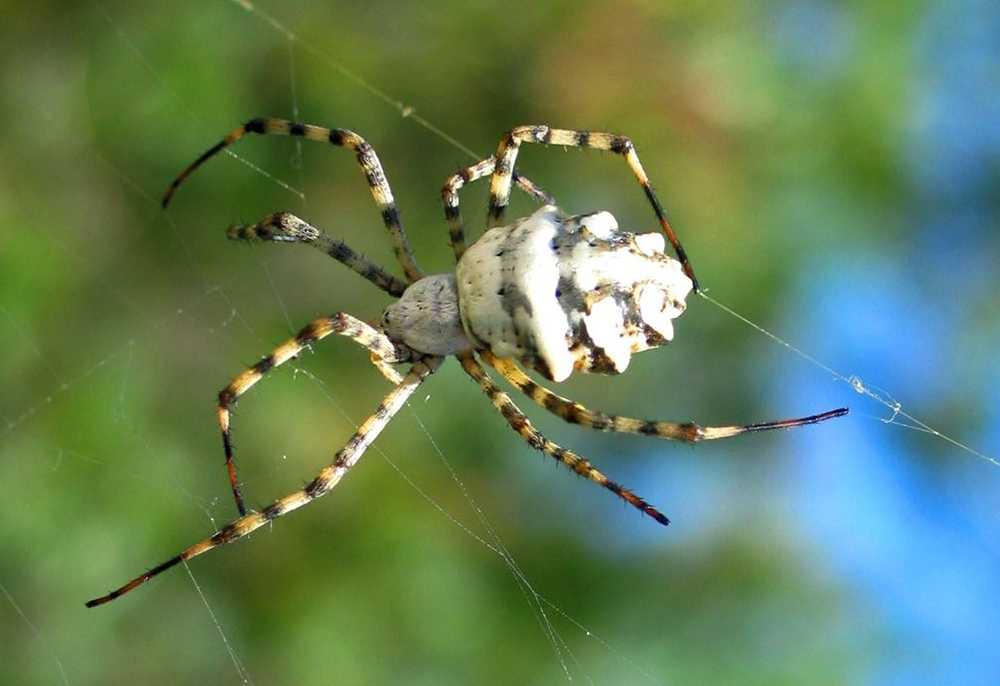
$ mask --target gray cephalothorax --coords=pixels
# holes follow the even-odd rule
[[[459,313],[459,300],[455,276],[451,274],[438,274],[425,277],[409,286],[398,301],[388,306],[382,317],[382,330],[393,340],[400,341],[413,350],[426,354],[445,356],[468,350],[472,347],[465,335]]]

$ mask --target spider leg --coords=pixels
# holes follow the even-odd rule
[[[495,157],[491,156],[473,165],[461,169],[447,179],[442,189],[442,198],[446,220],[449,226],[450,242],[458,262],[465,250],[464,224],[459,207],[459,191],[467,184],[492,174],[495,167]],[[513,179],[517,186],[543,204],[556,204],[553,197],[525,177],[514,174]]]
[[[488,351],[479,351],[483,359],[513,385],[539,405],[566,421],[602,431],[645,435],[694,443],[701,441],[728,438],[746,433],[797,427],[817,423],[848,414],[848,408],[840,408],[812,416],[751,424],[719,427],[704,427],[695,423],[658,420],[645,420],[608,414],[591,410],[576,402],[561,396],[531,379],[511,358],[498,358]]]
[[[496,155],[497,162],[491,181],[491,193],[489,211],[489,226],[497,226],[508,205],[515,164],[521,143],[535,143],[586,148],[610,151],[623,156],[636,179],[643,189],[657,217],[663,231],[671,243],[686,273],[692,280],[695,292],[699,290],[698,283],[686,254],[670,224],[642,166],[633,144],[629,138],[608,133],[558,129],[543,125],[517,127],[501,138]]]
[[[258,223],[246,225],[235,225],[228,228],[227,235],[232,240],[254,241],[259,240],[283,243],[301,243],[309,245],[334,258],[389,294],[398,297],[406,290],[407,284],[352,249],[344,242],[328,235],[297,216],[288,212],[279,212],[267,216]]]
[[[398,382],[400,377],[387,363],[407,361],[410,357],[409,350],[395,344],[386,336],[369,325],[345,313],[338,313],[330,317],[325,317],[314,320],[293,337],[276,348],[268,355],[235,377],[218,395],[217,416],[222,435],[226,466],[233,495],[240,514],[245,516],[246,510],[239,484],[233,453],[233,444],[231,434],[231,409],[238,399],[270,371],[298,355],[305,347],[334,333],[345,336],[370,350],[372,358],[381,360],[375,366],[392,382]]]
[[[107,603],[127,593],[173,566],[243,537],[264,525],[323,496],[335,487],[343,477],[361,458],[366,450],[425,378],[437,370],[442,358],[426,358],[415,363],[402,382],[385,397],[374,413],[365,420],[330,464],[323,468],[314,479],[303,488],[276,500],[259,512],[250,512],[224,526],[212,536],[190,546],[175,556],[106,595],[85,602],[87,607],[93,607]]]
[[[528,419],[506,394],[495,385],[484,369],[470,353],[459,356],[462,367],[471,378],[476,381],[495,407],[509,424],[528,444],[564,464],[578,474],[608,489],[629,504],[664,525],[669,524],[669,519],[640,497],[609,479],[591,463],[583,457],[552,442],[536,430]]]
[[[397,385],[402,382],[404,376],[391,366],[391,363],[374,350],[370,350],[369,359],[372,365],[381,373],[384,378],[392,384]]]
[[[408,279],[412,282],[421,279],[423,274],[417,265],[409,241],[403,228],[390,186],[377,155],[371,145],[356,133],[346,129],[332,129],[275,118],[255,118],[233,130],[221,141],[206,151],[180,173],[170,185],[163,196],[162,205],[166,207],[177,189],[187,177],[207,160],[250,133],[265,135],[286,135],[306,138],[313,141],[326,142],[338,147],[346,147],[353,151],[364,173],[372,195],[381,212],[382,218],[391,238],[395,255]]]

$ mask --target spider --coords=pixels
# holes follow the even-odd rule
[[[543,125],[516,127],[502,137],[496,153],[448,177],[441,191],[457,272],[426,276],[416,264],[383,168],[372,146],[355,132],[271,118],[254,118],[230,133],[181,172],[162,197],[164,209],[186,178],[204,162],[248,134],[295,136],[347,148],[355,154],[389,235],[405,280],[398,278],[308,222],[288,212],[272,214],[255,224],[231,226],[227,236],[233,240],[303,243],[323,251],[398,300],[386,308],[378,329],[344,312],[317,319],[234,378],[218,395],[217,413],[229,482],[240,516],[213,534],[108,594],[85,603],[90,608],[114,600],[175,565],[236,540],[333,490],[419,385],[453,355],[511,427],[533,447],[608,490],[664,526],[670,520],[642,498],[608,478],[588,460],[544,437],[483,368],[480,359],[533,401],[567,421],[602,431],[638,434],[691,442],[733,437],[745,433],[802,426],[846,415],[846,407],[802,418],[706,428],[694,423],[640,420],[591,410],[535,382],[521,368],[522,363],[555,383],[574,372],[613,374],[625,372],[633,353],[656,347],[673,339],[673,319],[684,313],[687,294],[699,291],[693,269],[654,192],[630,138],[607,133],[558,129]],[[343,336],[368,349],[373,366],[395,386],[334,457],[309,483],[258,511],[247,511],[239,485],[231,437],[231,413],[235,402],[265,375],[332,333]],[[664,233],[635,234],[620,230],[608,211],[572,216],[562,213],[547,193],[515,172],[515,162],[522,143],[598,149],[622,156],[648,199]],[[489,224],[483,236],[467,247],[458,193],[467,183],[490,177]],[[506,225],[502,222],[514,184],[544,204],[530,216]],[[665,254],[665,235],[678,259]],[[399,363],[411,365],[402,376],[392,365]]]

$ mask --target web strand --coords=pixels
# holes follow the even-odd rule
[[[113,19],[105,7],[99,3],[98,7],[105,19],[112,28],[117,36],[137,58],[144,68],[156,82],[158,87],[164,92],[169,94],[176,102],[180,103],[186,115],[194,121],[201,121],[194,111],[187,107],[176,92],[169,88],[140,49],[128,37],[121,29],[115,28]],[[304,197],[303,192],[277,177],[270,174],[258,166],[231,150],[225,150],[224,152],[262,176],[300,198]]]
[[[62,683],[69,686],[70,682],[65,671],[63,663],[52,648],[49,642],[34,623],[30,620],[18,603],[3,584],[0,584],[0,592],[28,628],[34,638],[42,644],[45,651],[49,653],[58,670]]]
[[[383,460],[411,487],[426,501],[449,521],[475,540],[502,559],[508,567],[526,599],[558,659],[563,672],[568,681],[572,680],[568,667],[562,656],[560,645],[562,641],[549,621],[544,609],[540,610],[537,604],[540,597],[517,566],[495,532],[489,530],[494,543],[489,542],[477,534],[446,510],[412,480],[376,443],[369,449],[378,453]],[[327,400],[349,425],[356,429],[358,425],[334,396],[328,385],[306,369],[297,364],[294,368],[296,374],[301,374],[317,385]],[[459,481],[460,489],[478,514],[481,510]],[[420,426],[436,449],[437,445],[420,421]],[[450,471],[450,465],[445,461]]]
[[[553,626],[538,593],[534,588],[502,540],[483,510],[468,490],[421,419],[411,407],[411,411],[416,419],[420,428],[456,486],[474,512],[493,543],[489,548],[499,556],[511,573],[533,611],[543,633],[549,641],[554,653],[562,668],[567,680],[573,680],[562,654],[564,650],[577,662],[569,648]]]
[[[472,160],[478,160],[484,158],[425,118],[417,114],[414,107],[392,97],[384,91],[378,88],[336,60],[328,53],[309,43],[300,41],[297,35],[274,17],[247,0],[228,0],[264,21],[291,42],[297,42],[308,52],[339,73],[345,78],[354,83],[382,102],[398,112],[402,118],[410,120],[465,154]]]
[[[873,400],[891,411],[889,418],[878,418],[882,423],[889,424],[926,433],[940,439],[993,465],[1000,467],[1000,460],[977,450],[933,428],[904,410],[900,402],[894,399],[887,393],[865,384],[861,377],[855,374],[845,375],[732,309],[703,291],[698,294],[711,304],[750,327],[780,346],[814,366],[830,375],[834,379],[849,386],[857,393]],[[898,421],[899,416],[907,419],[909,423]]]
[[[211,619],[240,678],[242,683],[247,684],[254,684],[245,666],[236,653],[223,628],[216,614],[209,603],[200,586],[192,573],[187,561],[183,561],[183,565],[196,591]]]
[[[555,652],[567,680],[573,680],[562,653],[566,652],[577,666],[583,668],[553,624],[544,606],[567,621],[589,639],[594,640],[629,669],[651,684],[662,683],[646,670],[609,642],[599,636],[556,604],[537,591],[502,540],[485,513],[444,454],[443,450],[412,406],[411,400],[407,405],[418,426],[465,500],[476,515],[491,540],[487,540],[451,513],[422,488],[375,442],[370,449],[379,455],[410,488],[451,524],[503,561],[526,597],[544,634]],[[297,363],[294,368],[294,373],[303,375],[317,386],[327,401],[349,425],[356,428],[356,423],[336,397],[328,384]],[[585,679],[590,682],[591,678],[584,674]]]

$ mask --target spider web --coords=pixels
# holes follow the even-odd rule
[[[192,227],[178,224],[171,214],[160,215],[156,208],[157,183],[140,176],[124,155],[113,160],[101,155],[97,161],[121,181],[124,190],[141,196],[149,207],[149,224],[168,229],[172,250],[190,265],[189,274],[197,284],[182,296],[169,296],[163,308],[150,315],[148,302],[135,302],[128,287],[105,275],[97,275],[99,291],[144,324],[141,333],[125,335],[103,352],[92,352],[66,364],[55,364],[50,359],[47,334],[29,329],[19,307],[0,301],[0,324],[5,328],[22,363],[40,371],[41,378],[33,380],[31,394],[3,405],[3,452],[10,457],[16,471],[34,475],[23,464],[42,455],[48,469],[57,476],[68,470],[67,463],[74,464],[72,475],[87,474],[87,480],[94,480],[112,473],[119,474],[118,483],[134,483],[175,502],[178,508],[192,509],[205,517],[205,531],[213,530],[228,518],[228,504],[217,495],[204,497],[199,480],[189,481],[174,477],[169,468],[149,468],[143,456],[158,455],[170,464],[189,459],[187,454],[177,449],[162,456],[170,441],[163,435],[147,439],[137,411],[130,404],[138,386],[155,383],[155,378],[142,368],[151,361],[146,348],[157,350],[158,341],[177,329],[189,328],[208,336],[191,347],[201,350],[212,349],[214,370],[233,369],[232,348],[251,359],[275,345],[273,322],[248,308],[243,286],[246,272],[220,279],[206,276],[213,273],[201,247],[212,243],[192,238]],[[638,680],[656,683],[671,681],[668,670],[643,667],[649,660],[633,658],[634,650],[616,647],[594,635],[586,626],[595,622],[578,620],[579,612],[560,610],[562,603],[554,603],[538,592],[539,583],[529,580],[537,574],[525,572],[505,544],[498,528],[485,513],[500,508],[492,498],[487,506],[479,502],[490,487],[479,483],[475,488],[466,487],[451,464],[461,450],[443,440],[443,427],[423,418],[419,402],[414,401],[390,432],[397,435],[422,436],[445,468],[466,505],[455,503],[438,491],[428,492],[413,475],[414,465],[400,466],[398,456],[401,450],[387,434],[388,441],[380,440],[371,452],[382,457],[407,485],[452,527],[457,527],[485,549],[500,557],[546,641],[557,670],[566,680],[604,681],[609,677],[598,678],[588,666],[594,659],[581,656],[580,652],[599,645],[624,672],[626,681]],[[473,151],[417,113],[414,107],[392,97],[343,65],[315,41],[302,38],[264,10],[249,3],[235,2],[249,14],[239,21],[258,20],[284,41],[284,57],[280,60],[289,95],[286,112],[292,117],[299,117],[301,91],[298,65],[307,57],[327,67],[331,76],[341,77],[344,89],[350,85],[384,103],[388,111],[408,122],[413,122],[428,135],[438,138],[465,155],[476,156]],[[813,345],[808,341],[801,345],[786,341],[739,313],[740,307],[731,308],[711,291],[705,298],[728,317],[735,317],[761,334],[761,340],[777,344],[776,350],[785,355],[787,367],[801,359],[821,371],[816,378],[825,383],[828,378],[844,385],[885,412],[866,416],[862,408],[853,407],[854,412],[880,424],[917,431],[997,466],[995,457],[949,435],[918,419],[888,392],[869,385],[860,374],[841,371],[821,360],[822,353],[812,354]],[[75,399],[93,384],[109,384],[111,402],[102,412],[116,419],[140,457],[124,463],[110,456],[118,446],[106,452],[99,441],[62,434],[54,444],[59,445],[54,455],[30,450],[33,427],[53,414],[72,416]],[[78,680],[72,668],[67,675],[66,665],[83,665],[80,656],[66,655],[73,652],[54,622],[46,622],[36,595],[24,582],[22,574],[14,574],[4,566],[0,588],[17,621],[27,628],[37,647],[36,663],[50,665],[64,683],[87,679],[81,669]],[[162,77],[155,58],[148,57],[148,47],[136,45],[133,29],[119,12],[99,7],[97,13],[106,23],[104,30],[118,41],[117,50],[137,61],[156,83],[156,90],[166,94],[182,126],[194,126],[200,139],[210,140],[219,133],[216,126],[200,119],[196,108],[175,93]],[[320,313],[330,306],[311,307],[322,300],[317,298],[292,309],[291,303],[302,295],[286,273],[275,273],[284,258],[277,252],[235,250],[236,259],[253,261],[262,288],[253,294],[267,293],[270,299],[263,307],[278,315],[290,332],[305,322],[301,313]],[[276,171],[273,161],[257,162],[251,151],[238,150],[232,155],[267,181],[291,195],[299,211],[308,216],[322,212],[322,216],[333,216],[308,188],[305,159],[318,159],[304,151],[300,141],[296,141],[289,166],[291,181],[286,177],[289,173]],[[246,641],[237,618],[220,613],[219,601],[205,591],[197,579],[203,574],[188,567],[189,580],[196,590],[212,627],[225,648],[231,668],[240,682],[247,683],[266,680],[254,669],[254,661],[244,658]],[[290,374],[295,378],[306,380],[328,409],[332,407],[341,418],[341,427],[354,425],[372,402],[348,400],[336,381],[328,382],[328,373],[315,370],[309,355]],[[269,494],[284,492],[272,484],[273,477],[290,476],[296,478],[309,474],[313,469],[307,461],[290,466],[289,461],[281,460],[269,470],[250,471],[247,481],[257,492]],[[144,561],[148,550],[171,551],[177,548],[178,535],[186,545],[189,531],[192,539],[200,533],[178,523],[166,539],[157,534],[156,545],[143,543],[141,557]],[[41,231],[37,237],[47,248],[81,269],[87,268],[70,246],[46,238]],[[129,577],[134,570],[129,565],[135,563],[135,556],[120,556],[106,567]],[[675,509],[694,504],[693,511],[698,514],[698,502],[680,497],[678,491],[671,490],[662,498]],[[277,434],[276,443],[293,446],[298,442],[296,430],[277,428],[270,427]],[[795,454],[816,449],[815,441],[804,437],[792,439]],[[802,407],[807,397],[801,389],[785,397],[782,406]],[[584,499],[601,497],[592,493],[577,494],[576,489],[588,490],[584,484],[571,483],[567,498]],[[451,400],[435,399],[427,405],[453,403],[461,389],[466,397],[473,389],[462,386]],[[634,472],[626,482],[639,486],[652,479]],[[922,399],[943,391],[940,385],[916,392]],[[44,122],[57,120],[51,111],[42,109],[35,113]],[[610,461],[611,448],[604,448],[604,458],[595,461],[607,467],[615,466]],[[250,545],[279,545],[280,535],[264,541],[251,541]],[[243,419],[242,408],[237,433],[259,419]],[[987,502],[981,491],[965,493],[966,497]],[[467,524],[460,512],[472,512],[476,525]],[[230,574],[253,574],[255,570],[233,567]],[[443,391],[433,387],[427,392],[451,397],[447,385]],[[800,322],[787,322],[786,330],[799,331]],[[226,189],[219,189],[211,196],[217,201],[226,195]],[[121,527],[135,527],[137,515],[133,515]],[[546,473],[543,478],[565,480],[565,475]],[[100,350],[107,340],[102,338],[90,350]],[[714,500],[731,494],[717,492],[708,496]],[[799,365],[791,374],[803,374],[808,368]],[[215,439],[203,438],[202,445],[215,445]],[[418,247],[418,256],[423,257],[431,251]],[[510,439],[506,452],[513,452],[514,439]],[[571,636],[564,633],[568,627],[579,632]],[[315,455],[303,452],[304,460],[315,459]],[[619,624],[612,634],[625,635]],[[181,148],[195,150],[200,148],[178,143]],[[693,460],[697,456],[689,452],[681,457]],[[356,485],[338,491],[339,498]],[[661,532],[645,532],[639,535],[659,536]],[[610,445],[594,438],[594,446]],[[210,436],[211,429],[199,432],[199,436]],[[126,534],[115,534],[127,542],[131,540]],[[819,393],[824,399],[832,395],[826,390]],[[556,590],[549,582],[540,588]],[[411,235],[419,224],[411,221]],[[191,490],[191,483],[199,484],[199,491]],[[266,393],[282,391],[268,386]],[[629,518],[628,527],[640,526]],[[156,583],[151,590],[162,590],[162,585]],[[292,385],[296,391],[301,390],[301,382]],[[105,565],[101,564],[101,579],[105,576]],[[387,164],[390,174],[394,174],[394,165]],[[614,642],[621,646],[631,642],[624,640]],[[620,474],[629,468],[614,467]],[[442,241],[437,241],[437,251],[441,252]],[[868,476],[878,476],[874,471],[866,471]],[[576,440],[588,440],[575,433]],[[615,523],[609,523],[609,530],[614,531]],[[348,503],[337,515],[353,505]],[[258,217],[241,217],[245,220],[254,220]],[[825,433],[827,441],[835,434]],[[174,425],[187,425],[185,420]],[[269,422],[266,416],[258,421]],[[646,448],[651,455],[655,448]],[[199,409],[205,414],[203,402]],[[244,546],[239,554],[246,555]],[[161,130],[158,135],[170,135]],[[382,448],[387,441],[391,447]]]

